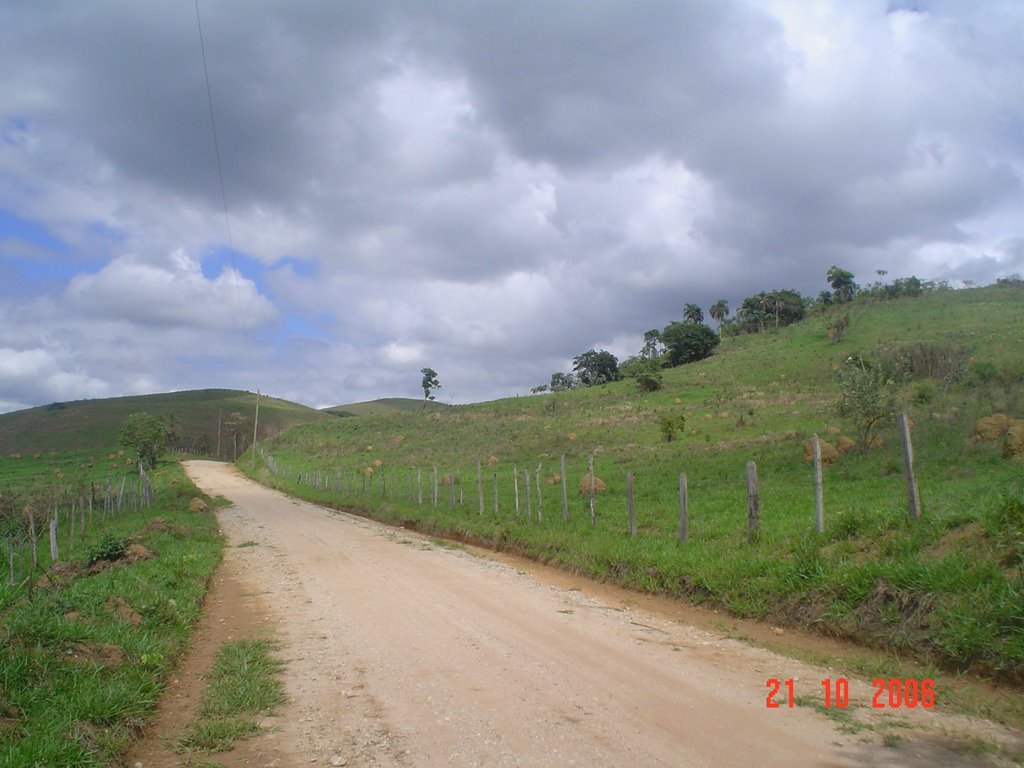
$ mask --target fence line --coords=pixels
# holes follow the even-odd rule
[[[525,468],[521,472],[513,464],[510,489],[515,517],[526,523],[549,524],[543,517],[543,462],[538,462],[535,469]],[[745,489],[746,503],[745,532],[748,541],[756,541],[760,531],[762,506],[757,463],[748,460],[745,467]],[[904,414],[899,420],[910,516],[916,520],[920,515],[920,496],[913,470],[913,449],[910,442],[909,425]],[[579,484],[579,496],[589,513],[591,526],[597,526],[597,496],[606,490],[606,482],[595,475],[595,454],[587,455],[586,473]],[[814,433],[812,445],[814,505],[812,523],[819,534],[824,532],[824,485],[820,439]],[[636,495],[636,478],[633,472],[625,472],[615,493],[624,495],[629,536],[634,539],[640,534],[637,520],[638,506],[642,512],[643,505]],[[678,475],[678,543],[683,546],[691,540],[689,476],[684,472]],[[321,470],[296,472],[285,467],[260,448],[265,464],[273,475],[294,478],[300,483],[322,488]],[[547,483],[561,485],[561,519],[565,524],[571,522],[571,508],[568,496],[569,470],[565,455],[560,455],[558,476],[547,479]],[[456,467],[444,473],[444,484],[448,486],[449,509],[456,510],[456,485],[458,485],[458,506],[465,506],[462,468]],[[424,505],[423,467],[415,467],[415,485],[410,471],[408,502]],[[478,457],[475,461],[476,478],[477,515],[486,515],[482,461]],[[401,479],[388,484],[385,474],[380,471],[380,498],[389,498],[388,489],[392,487],[391,498],[402,498]],[[496,469],[492,474],[493,498],[492,511],[496,518],[501,512],[499,473]],[[430,505],[438,507],[440,479],[439,465],[433,464]],[[105,509],[121,504],[108,479]],[[336,490],[342,493],[341,473],[337,473]],[[364,473],[362,494],[368,494],[367,479]],[[374,476],[370,473],[369,481],[371,490]]]
[[[139,467],[139,479],[129,483],[127,477],[123,477],[119,486],[115,486],[110,477],[105,484],[90,480],[87,497],[80,489],[76,498],[67,487],[53,489],[53,496],[61,500],[47,503],[47,512],[41,520],[37,515],[37,507],[30,503],[25,505],[22,515],[11,515],[3,519],[5,531],[0,535],[5,539],[7,582],[9,586],[31,585],[35,575],[44,573],[58,563],[68,559],[74,554],[76,538],[81,541],[88,529],[124,512],[145,509],[155,502],[155,493],[152,483],[144,468]],[[45,567],[39,556],[39,546],[44,530],[49,558]],[[99,514],[94,513],[99,501]],[[62,541],[66,547],[62,552]]]

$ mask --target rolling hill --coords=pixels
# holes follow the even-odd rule
[[[326,413],[343,417],[378,415],[404,413],[429,412],[448,409],[452,407],[436,401],[425,401],[409,398],[381,398],[376,400],[344,405],[340,405],[322,409]]]
[[[222,455],[231,458],[225,451],[231,442],[228,426],[233,414],[241,414],[242,420],[235,427],[243,447],[251,442],[256,397],[255,393],[222,389],[206,389],[147,395],[61,402],[0,415],[0,453],[105,449],[116,446],[118,431],[125,418],[132,413],[145,412],[160,416],[167,414],[177,417],[181,438],[180,447],[200,453],[212,454],[216,452],[218,426],[220,422]],[[260,400],[259,437],[263,439],[297,425],[326,418],[321,412],[289,401],[263,396]]]

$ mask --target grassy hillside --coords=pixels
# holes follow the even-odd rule
[[[328,413],[342,417],[376,415],[403,413],[413,413],[448,409],[450,406],[434,401],[426,401],[408,398],[381,398],[376,400],[344,405],[333,406],[322,410]]]
[[[722,607],[736,614],[796,625],[1024,683],[1024,465],[1003,458],[1001,442],[973,439],[976,418],[998,412],[1024,419],[1024,290],[1012,287],[990,287],[843,308],[851,317],[845,342],[834,344],[825,336],[829,318],[820,317],[764,334],[725,339],[713,358],[665,372],[663,390],[642,395],[630,381],[564,393],[509,399],[430,413],[395,413],[300,426],[267,443],[269,463],[258,471],[269,482],[331,504],[355,506],[385,520],[511,549],[602,578]],[[875,359],[898,354],[926,341],[959,356],[959,366],[946,376],[905,381],[899,389],[900,407],[913,418],[915,461],[925,517],[915,524],[908,521],[900,447],[891,423],[880,429],[884,444],[867,453],[850,451],[825,469],[825,532],[815,533],[813,474],[802,453],[812,432],[834,442],[856,429],[837,415],[836,370],[849,355],[863,353]],[[745,465],[757,462],[762,512],[759,535],[748,538]],[[576,492],[589,458],[609,489],[596,498],[597,525],[591,525],[588,499]],[[677,543],[679,473],[689,476],[689,542]],[[629,537],[625,474],[634,474],[636,539]],[[429,487],[434,467],[455,478],[455,487],[442,486],[436,508]],[[559,461],[567,459],[569,521],[562,521]],[[477,461],[483,461],[484,513],[478,512]],[[673,442],[663,440],[662,419],[671,418],[678,428]],[[532,519],[527,519],[524,469],[530,471]],[[538,520],[536,479],[540,467],[543,520]],[[521,514],[514,513],[517,476]]]
[[[146,412],[156,415],[173,414],[179,421],[182,447],[209,453],[216,451],[218,420],[222,425],[222,447],[232,443],[226,425],[233,413],[240,413],[245,420],[246,446],[251,439],[256,397],[254,393],[219,388],[138,396],[53,403],[49,405],[0,415],[0,454],[33,453],[57,450],[105,450],[116,446],[118,432],[124,419],[132,413]],[[319,411],[284,400],[260,397],[260,438],[276,434],[291,427],[324,418]]]

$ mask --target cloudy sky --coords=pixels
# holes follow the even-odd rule
[[[387,396],[418,396],[421,367],[439,371],[444,402],[462,403],[527,392],[591,346],[625,356],[640,350],[643,331],[681,317],[683,303],[738,302],[761,289],[792,288],[816,296],[832,263],[870,283],[880,268],[895,276],[983,282],[1024,270],[1024,4],[1016,0],[327,0],[198,0],[212,100],[208,98],[195,2],[3,0],[0,20],[0,412],[54,401],[206,387],[255,389],[317,407]]]

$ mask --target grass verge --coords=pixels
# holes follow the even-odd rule
[[[191,498],[203,495],[191,484],[178,464],[168,463],[155,472],[156,502],[151,508],[112,517],[88,531],[77,547],[82,559],[63,562],[43,585],[30,594],[26,586],[0,585],[0,766],[106,766],[112,763],[139,733],[144,720],[153,713],[166,679],[185,650],[209,580],[221,558],[223,540],[212,512],[194,512],[187,509]],[[126,544],[133,555],[105,562],[101,567],[88,567],[88,552],[114,541]]]
[[[250,736],[259,731],[257,716],[267,714],[285,701],[282,683],[278,676],[285,663],[271,655],[278,647],[269,639],[244,639],[228,643],[221,647],[207,677],[208,685],[199,711],[176,746],[178,753],[215,753],[229,750],[237,740]]]

